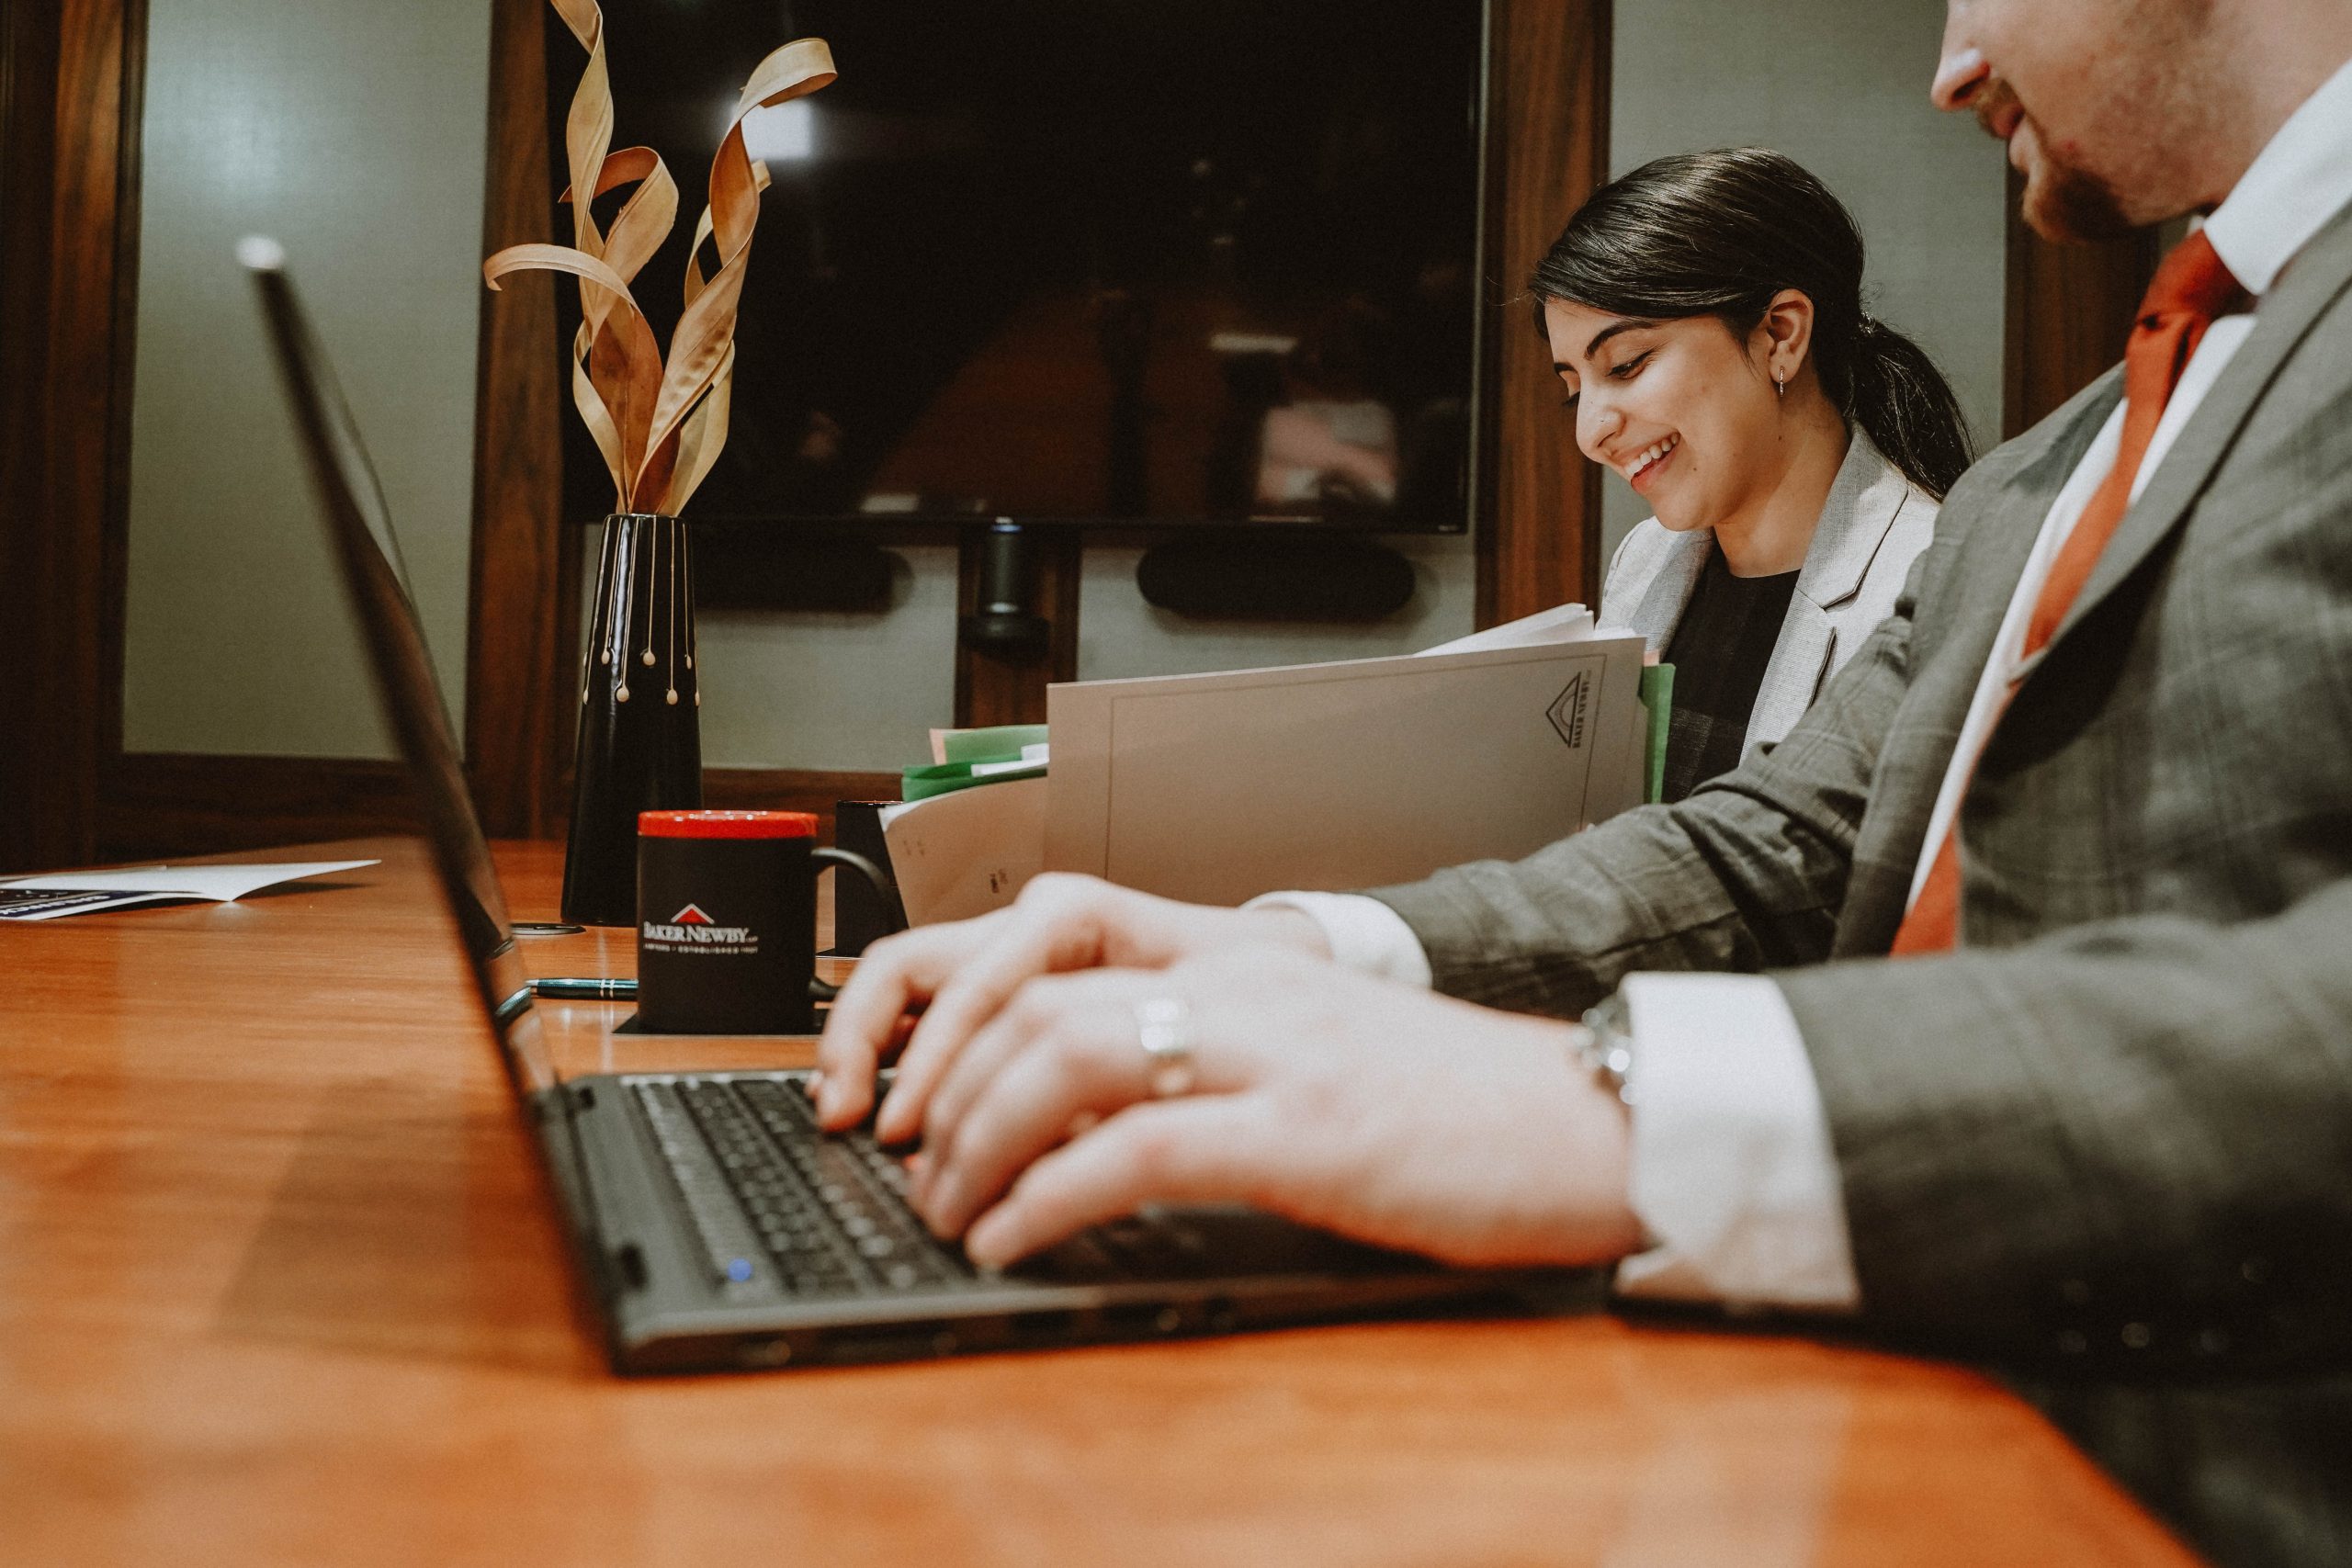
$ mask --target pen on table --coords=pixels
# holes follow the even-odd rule
[[[530,988],[535,997],[550,999],[610,1000],[634,1000],[638,995],[638,981],[628,978],[543,977],[531,980]]]

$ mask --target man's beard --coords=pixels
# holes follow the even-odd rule
[[[2029,225],[2044,239],[2063,243],[2087,243],[2114,238],[2132,232],[2135,227],[2123,213],[2121,202],[2110,186],[2095,175],[2062,161],[2037,133],[2039,155],[2027,180],[2021,212]],[[1982,127],[1999,139],[1996,127],[2018,101],[2013,89],[2001,77],[1994,76],[1980,89],[1972,107]]]

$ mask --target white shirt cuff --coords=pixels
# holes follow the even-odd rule
[[[1320,927],[1334,960],[1343,966],[1372,976],[1428,988],[1433,976],[1426,953],[1410,926],[1392,908],[1379,900],[1360,895],[1299,891],[1269,892],[1249,901],[1245,908],[1288,908],[1305,913]]]
[[[1860,1306],[1837,1164],[1818,1089],[1796,1024],[1777,985],[1758,976],[1646,974],[1630,976],[1623,986],[1634,1033],[1631,1203],[1657,1245],[1620,1264],[1616,1288],[1629,1297],[1721,1302],[1735,1306],[1852,1312]]]

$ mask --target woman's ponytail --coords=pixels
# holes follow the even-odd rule
[[[1951,388],[1926,353],[1908,338],[1871,316],[1862,315],[1855,333],[1849,363],[1849,388],[1840,409],[1912,482],[1940,500],[1973,459],[1965,421]]]

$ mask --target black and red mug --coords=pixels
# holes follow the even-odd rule
[[[663,1033],[806,1033],[816,1028],[815,1002],[831,999],[834,988],[814,977],[816,878],[821,864],[831,863],[867,878],[888,905],[892,897],[888,878],[874,863],[854,852],[815,845],[818,819],[813,814],[780,811],[654,810],[639,813],[638,872],[638,1030]]]

